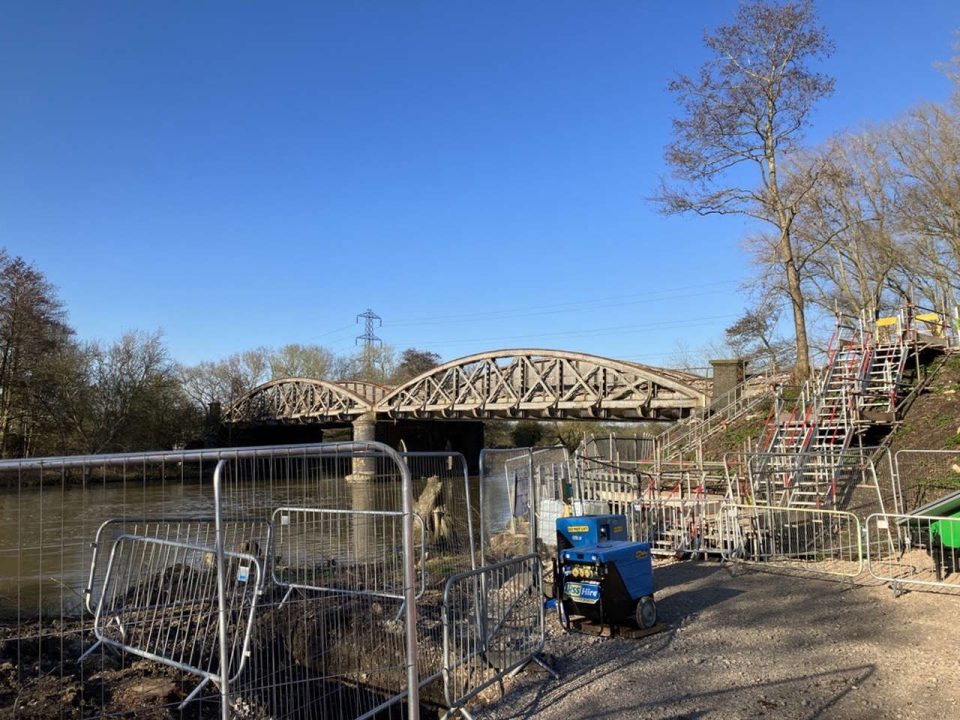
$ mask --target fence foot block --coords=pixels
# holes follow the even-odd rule
[[[559,680],[560,676],[558,672],[548,663],[539,655],[535,655],[532,660],[536,663],[552,676],[555,680]]]

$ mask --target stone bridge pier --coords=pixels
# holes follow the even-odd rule
[[[346,477],[347,481],[353,483],[363,483],[373,481],[377,474],[378,457],[369,457],[359,456],[353,458],[351,474]],[[376,413],[371,412],[360,415],[353,420],[353,441],[358,442],[373,442],[377,440],[377,424]]]

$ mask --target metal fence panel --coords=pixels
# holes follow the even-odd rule
[[[114,542],[123,534],[211,548],[215,545],[215,517],[167,516],[160,519],[141,517],[109,518],[98,527],[90,547],[91,553],[89,576],[83,592],[85,609],[93,616],[105,581],[104,575],[109,554]],[[266,559],[264,553],[270,543],[270,525],[260,520],[233,519],[224,524],[224,546],[226,552],[254,554],[262,565]]]
[[[724,559],[763,566],[797,569],[820,574],[854,578],[863,572],[863,552],[860,520],[851,513],[824,509],[724,503],[720,509],[719,520]]]
[[[177,541],[122,534],[112,544],[104,573],[103,588],[94,613],[93,631],[98,643],[84,654],[89,654],[102,644],[197,675],[203,680],[180,705],[181,709],[210,681],[218,682],[224,671],[220,666],[218,580],[214,548]],[[228,678],[234,678],[242,671],[263,574],[260,561],[252,555],[225,552],[230,579],[226,584],[226,631],[229,654],[226,669]]]
[[[423,587],[422,542],[416,541],[410,469],[394,451],[376,443],[339,444],[37,459],[0,462],[0,616],[0,644],[14,660],[13,687],[20,701],[35,706],[51,696],[58,705],[47,713],[90,718],[135,712],[123,688],[143,676],[135,663],[155,663],[166,694],[150,704],[177,708],[199,681],[211,680],[194,698],[198,715],[229,717],[365,717],[406,698],[413,718],[419,709],[417,591]],[[353,524],[333,546],[336,557],[306,552],[322,546],[332,523],[301,523],[297,544],[276,544],[272,534],[277,508],[295,508],[304,518],[321,509],[327,521],[340,510],[353,511]],[[272,579],[321,574],[335,566],[341,581],[285,598],[291,589]],[[358,537],[382,557],[389,545],[391,563],[377,562],[373,573],[355,555]],[[99,651],[78,657],[100,637]],[[385,585],[396,591],[385,597],[375,592]],[[96,683],[103,690],[88,693],[89,683]],[[122,646],[120,656],[103,650]],[[99,611],[91,620],[86,605]]]
[[[304,588],[281,584],[262,598],[254,627],[248,670],[233,683],[220,682],[223,708],[229,705],[231,696],[241,698],[255,713],[287,718],[334,714],[346,717],[366,718],[408,696],[411,713],[419,703],[419,686],[416,588],[417,584],[413,486],[409,469],[398,454],[381,445],[361,444],[345,457],[338,446],[299,458],[241,457],[221,462],[214,477],[218,537],[225,518],[259,516],[283,522],[284,513],[277,508],[296,508],[300,517],[324,520],[303,525],[294,542],[280,547],[289,557],[269,551],[275,567],[270,576],[283,577],[286,569],[294,568],[288,577],[324,581]],[[392,538],[378,533],[400,532],[401,598],[385,597],[379,586],[369,586],[372,567],[382,573],[397,562]],[[345,513],[311,513],[307,510],[350,510]],[[337,557],[325,558],[322,548],[339,551]],[[349,522],[322,522],[334,517]],[[339,531],[332,541],[331,527]],[[220,572],[221,584],[229,573]]]
[[[721,480],[722,492],[717,491],[715,482],[709,483],[707,473],[685,471],[658,472],[642,470],[633,462],[625,466],[610,460],[579,456],[576,469],[574,511],[578,515],[609,511],[626,516],[629,535],[632,540],[650,543],[652,553],[660,555],[690,554],[715,554],[720,552],[716,516],[721,503],[728,497],[726,480]]]
[[[895,513],[877,513],[869,516],[865,522],[866,532],[867,570],[872,577],[890,584],[897,594],[906,587],[917,589],[932,589],[948,591],[960,591],[960,518],[947,518],[938,516]]]
[[[512,449],[483,449],[480,455],[479,497],[481,509],[479,564],[487,564],[537,551],[537,532],[535,511],[537,506],[536,485],[531,482],[533,475],[533,452],[531,448],[516,448]]]
[[[423,561],[424,589],[417,601],[419,622],[417,628],[419,674],[421,687],[437,683],[429,688],[430,699],[439,700],[442,696],[441,679],[443,656],[442,612],[443,592],[448,578],[458,573],[469,571],[477,566],[478,533],[480,517],[478,510],[479,488],[471,487],[466,460],[462,454],[450,452],[412,452],[401,454],[411,471],[417,496],[416,509],[423,514],[426,531]]]
[[[470,482],[467,459],[459,452],[405,452],[400,455],[411,471],[417,503],[414,510],[421,515],[426,532],[429,555],[427,563],[436,565],[435,571],[430,573],[432,587],[440,592],[449,575],[476,567],[480,525],[479,486]]]
[[[896,452],[894,458],[895,473],[901,498],[900,512],[908,512],[950,492],[960,489],[960,449],[956,450],[901,450]]]
[[[564,446],[533,449],[531,460],[531,466],[535,500],[534,514],[536,525],[536,537],[541,550],[556,547],[556,520],[567,511],[565,498],[570,487],[570,470],[569,453]]]
[[[580,446],[581,454],[589,458],[607,459],[621,465],[626,465],[652,461],[656,439],[652,436],[623,436],[609,435],[605,437],[592,436],[584,439]]]
[[[365,594],[403,600],[405,572],[402,511],[387,511],[321,508],[279,507],[273,511],[270,526],[273,530],[272,554],[283,563],[272,563],[272,580],[277,586],[288,588],[287,598],[295,591],[334,592],[344,595]],[[423,518],[414,514],[416,526],[414,551],[420,579],[417,594],[418,598],[422,596],[426,586],[426,534]]]
[[[544,617],[540,563],[537,554],[528,554],[454,576],[448,580],[444,593],[444,692],[449,708],[461,710],[469,699],[523,665],[537,658],[544,645]]]

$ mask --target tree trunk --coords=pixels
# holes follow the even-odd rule
[[[796,212],[795,208],[788,207],[781,196],[778,180],[778,173],[774,126],[775,107],[771,98],[767,108],[768,112],[764,142],[764,153],[768,174],[766,186],[780,233],[778,244],[778,251],[785,270],[788,293],[791,301],[794,323],[796,351],[796,363],[794,374],[797,381],[806,380],[810,375],[809,349],[805,321],[805,306],[800,277],[793,251],[790,232]]]
[[[787,287],[790,298],[793,315],[796,344],[796,366],[794,371],[795,379],[799,381],[807,380],[811,373],[808,341],[805,322],[805,304],[801,286],[800,277],[794,258],[790,241],[789,231],[783,231],[780,236],[779,249],[787,280]]]

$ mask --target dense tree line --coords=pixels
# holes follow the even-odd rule
[[[113,342],[79,340],[67,322],[67,313],[55,290],[39,270],[0,249],[0,449],[5,457],[163,449],[181,446],[201,438],[210,405],[227,403],[259,384],[273,378],[294,376],[330,379],[360,379],[389,384],[400,383],[438,364],[438,355],[410,348],[398,356],[390,347],[377,348],[375,358],[363,353],[343,358],[320,346],[289,344],[277,349],[259,348],[187,368],[173,361],[159,333],[127,332]]]
[[[176,368],[158,334],[126,333],[113,343],[79,341],[66,321],[66,312],[53,287],[40,272],[21,259],[0,252],[0,448],[5,457],[77,452],[101,452],[144,447],[169,447],[179,442],[186,430],[195,427],[196,412],[181,392]]]

